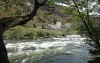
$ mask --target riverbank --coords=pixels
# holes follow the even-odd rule
[[[48,37],[55,37],[64,36],[68,34],[74,34],[77,32],[71,31],[68,32],[68,29],[57,30],[49,29],[35,28],[30,28],[22,26],[16,26],[18,27],[11,28],[11,29],[6,31],[3,36],[5,40],[6,39],[34,39]]]
[[[100,51],[96,50],[89,50],[89,54],[90,53],[95,57],[91,60],[87,62],[91,63],[100,63]]]

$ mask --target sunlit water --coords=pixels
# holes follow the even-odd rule
[[[84,39],[86,38],[82,38],[78,35],[67,35],[66,37],[60,38],[48,38],[33,40],[28,40],[30,39],[24,40],[5,40],[7,51],[8,49],[8,54],[10,62],[13,63],[88,63],[87,61],[91,59],[92,57],[90,53],[89,55],[88,48],[89,50],[89,45],[85,44]]]

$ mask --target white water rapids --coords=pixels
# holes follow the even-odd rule
[[[81,38],[80,35],[67,35],[66,37],[60,38],[48,38],[33,40],[25,39],[27,40],[5,40],[7,51],[8,49],[8,54],[10,62],[13,63],[88,63],[88,59],[89,61],[92,57],[90,53],[89,55],[88,48],[89,50],[89,45],[87,45],[84,41],[85,38]]]

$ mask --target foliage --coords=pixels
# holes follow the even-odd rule
[[[45,37],[46,36],[46,32],[43,30],[39,30],[38,33],[38,37]]]
[[[17,26],[11,35],[12,35],[12,38],[16,38],[19,39],[23,38],[26,33],[26,29],[24,27],[20,26],[18,26],[18,28]]]
[[[26,35],[24,35],[31,39],[36,39],[36,38],[38,35],[38,30],[30,28],[27,29],[26,27],[27,30]],[[24,36],[24,38],[25,38],[25,37]]]
[[[83,25],[81,24],[81,26],[80,26],[81,28],[79,28],[82,31],[84,30],[86,35],[87,34],[88,37],[90,38],[90,40],[93,40],[89,42],[94,45],[95,48],[100,51],[100,43],[99,40],[100,40],[99,33],[97,33],[98,31],[96,30],[95,25],[96,25],[95,22],[90,19],[91,17],[89,16],[89,1],[87,0],[86,1],[79,1],[79,2],[77,2],[73,0],[74,3],[76,8],[77,8],[77,11],[79,13],[79,16],[83,24]],[[85,2],[86,4],[80,4],[80,3],[84,3]],[[83,26],[83,29],[81,29],[82,28],[81,26]],[[85,8],[85,10],[82,9]],[[79,5],[81,5],[80,7]],[[85,28],[84,28],[85,25]],[[95,11],[94,11],[95,12]],[[95,17],[95,16],[94,16]],[[83,26],[84,25],[84,26]]]
[[[37,25],[33,24],[33,27],[36,28],[36,26]]]
[[[6,0],[8,1],[4,0],[1,0],[0,3],[0,12],[1,10],[0,15],[1,13],[0,17],[4,17],[7,16],[5,17],[14,16],[18,16],[27,14],[27,12],[28,8],[27,3],[29,0],[25,1],[27,0]]]
[[[91,42],[95,44],[94,45],[97,47],[94,47],[100,51],[100,41],[99,43],[100,39],[100,37],[99,33],[100,35],[99,30],[100,32],[99,27],[99,22],[94,20],[95,19],[93,18],[100,16],[98,14],[94,14],[90,16],[91,11],[92,12],[97,13],[95,12],[100,13],[99,8],[100,8],[98,2],[99,4],[100,0],[94,1],[96,0],[72,0],[66,1],[68,0],[62,0],[64,1],[56,0],[59,2],[69,5],[69,7],[66,7],[60,11],[67,16],[70,16],[69,21],[76,21],[77,25],[76,24],[77,29],[79,32],[80,33],[83,35],[85,35],[89,37],[91,41],[90,40],[90,44]],[[66,2],[70,2],[71,4],[66,3]],[[97,3],[93,5],[93,4],[90,3]],[[94,6],[96,7],[91,7]],[[93,19],[91,19],[92,17]]]

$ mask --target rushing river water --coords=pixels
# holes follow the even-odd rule
[[[84,39],[86,38],[82,38],[78,35],[67,35],[66,37],[60,38],[48,38],[33,40],[25,39],[27,40],[5,40],[7,51],[8,49],[8,54],[10,62],[13,63],[88,63],[88,59],[89,60],[93,57],[91,56],[93,55],[89,54],[88,49],[89,49],[89,45],[85,44]]]

